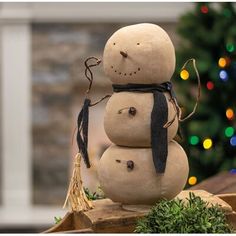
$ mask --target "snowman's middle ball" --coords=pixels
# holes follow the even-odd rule
[[[107,104],[105,114],[104,121],[104,125],[105,131],[110,140],[117,145],[133,147],[151,147],[151,113],[153,108],[154,100],[152,93],[147,93],[121,92],[119,93],[114,93],[109,100]],[[170,94],[164,93],[168,107],[168,121],[172,120],[175,117],[174,122],[167,128],[167,132],[168,142],[173,139],[176,135],[178,128],[178,120],[176,116],[175,118],[176,111],[170,99]]]

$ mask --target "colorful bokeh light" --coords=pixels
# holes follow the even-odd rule
[[[213,90],[214,88],[214,83],[212,81],[208,81],[206,85],[207,89],[209,90]]]
[[[221,70],[219,73],[219,76],[222,81],[226,82],[228,79],[228,75],[226,71],[225,70]]]
[[[236,169],[231,169],[230,172],[232,174],[236,174]]]
[[[224,68],[227,64],[227,60],[225,58],[221,57],[218,62],[219,67]]]
[[[230,10],[230,9],[225,8],[223,11],[224,16],[228,17],[228,18],[232,16],[232,14]]]
[[[195,136],[191,136],[189,139],[190,144],[193,145],[197,145],[198,144],[200,140],[199,141],[199,137],[194,135]]]
[[[213,144],[212,140],[210,138],[206,138],[203,142],[203,148],[206,149],[206,150],[211,148]]]
[[[232,120],[234,117],[234,112],[232,108],[228,108],[226,111],[226,116],[228,120]]]
[[[193,176],[191,176],[188,180],[189,185],[195,185],[197,182],[197,177]]]
[[[233,52],[235,49],[235,45],[232,43],[227,43],[226,46],[226,50],[229,52]]]
[[[231,146],[236,146],[236,136],[232,136],[234,137],[231,137],[230,142]]]
[[[228,137],[232,137],[234,133],[234,128],[232,127],[227,127],[225,130],[225,136]]]
[[[201,11],[203,14],[207,14],[209,10],[207,6],[206,5],[202,5],[204,6],[201,6]]]
[[[189,72],[188,71],[184,69],[184,70],[181,71],[180,76],[183,80],[187,80],[189,77]]]

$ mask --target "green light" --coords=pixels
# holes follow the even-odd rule
[[[199,138],[196,136],[191,136],[189,140],[190,144],[193,145],[197,145],[199,142]]]
[[[230,10],[226,8],[226,9],[223,10],[223,12],[224,16],[228,17],[228,18],[232,16],[232,14]]]
[[[228,43],[227,45],[226,43],[226,48],[228,52],[232,52],[236,49],[235,48],[234,44],[230,43]]]
[[[225,136],[228,137],[232,137],[234,133],[234,128],[232,127],[227,127],[225,130]]]

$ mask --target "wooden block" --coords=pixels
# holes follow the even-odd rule
[[[232,208],[232,210],[236,212],[236,193],[232,194],[221,194],[215,195],[218,197],[229,204]]]
[[[223,194],[215,195],[218,197],[229,204],[232,208],[233,212],[228,214],[226,214],[227,221],[229,222],[234,229],[236,229],[236,193],[232,194]]]
[[[120,203],[115,203],[108,199],[104,199],[100,200],[94,201],[94,208],[86,212],[74,213],[71,212],[66,215],[60,223],[54,226],[48,230],[43,233],[66,232],[68,231],[73,232],[82,232],[111,233],[126,233],[133,232],[135,228],[135,224],[138,218],[143,217],[146,213],[136,211],[136,212],[124,210]]]
[[[135,223],[138,218],[143,216],[146,214],[142,212],[136,212],[128,211],[123,209],[120,203],[115,203],[113,202],[109,199],[105,199],[103,200],[99,200],[94,202],[95,208],[87,212],[84,212],[84,215],[87,216],[91,223],[91,227],[94,231],[95,232],[101,233],[108,232],[120,233],[125,232],[133,232],[133,231],[135,227]]]

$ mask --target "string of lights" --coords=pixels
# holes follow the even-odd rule
[[[209,93],[218,87],[218,89],[221,85],[221,83],[226,83],[233,79],[235,80],[236,78],[231,78],[229,73],[232,63],[234,62],[231,56],[235,51],[235,43],[232,39],[228,39],[224,46],[225,52],[219,59],[215,62],[218,67],[218,77],[214,80],[209,80],[202,86],[204,90],[204,86]],[[234,126],[235,122],[234,123],[235,117],[235,108],[232,106],[225,106],[225,117],[227,121],[228,126],[224,128],[224,132],[223,133],[228,143],[231,147],[236,149],[236,135]],[[201,137],[193,133],[188,139],[189,144],[193,146],[201,147],[206,152],[208,152],[214,148],[215,146],[213,137]],[[180,78],[184,81],[191,80],[190,72],[185,67],[180,73]],[[210,10],[207,5],[203,5],[199,8],[202,15],[209,14]],[[188,180],[188,185],[195,185],[198,181],[197,176],[190,176]],[[224,9],[223,14],[227,17],[229,17],[231,13],[228,9]],[[232,168],[229,172],[236,175],[236,169]]]

